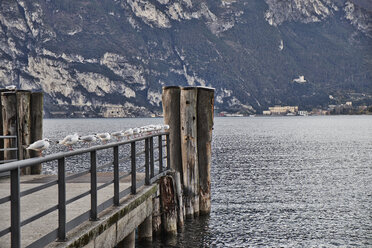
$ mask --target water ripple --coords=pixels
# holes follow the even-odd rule
[[[185,231],[173,239],[159,239],[151,244],[136,244],[140,247],[372,247],[372,116],[335,116],[330,117],[258,118],[216,118],[213,139],[212,174],[212,212],[209,216],[186,222]],[[128,126],[138,126],[136,122],[147,124],[151,119],[119,119],[117,120],[97,120],[87,126],[81,125],[83,120],[78,120],[74,123],[85,130],[101,128],[108,130],[119,129],[119,125]],[[64,131],[77,129],[72,125]],[[51,123],[56,123],[47,119],[46,124]],[[55,132],[63,136],[63,131]]]

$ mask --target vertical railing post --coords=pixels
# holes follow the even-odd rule
[[[118,146],[114,146],[113,150],[114,162],[114,205],[118,206],[120,205],[119,200],[120,202],[119,195],[119,148]]]
[[[153,141],[153,137],[150,137],[150,178],[153,178],[154,176],[154,152]]]
[[[159,172],[160,174],[163,170],[163,155],[162,157],[163,153],[163,148],[162,139],[162,135],[159,135],[158,138],[158,152],[159,156],[158,154],[159,158]]]
[[[17,144],[18,144],[18,136],[16,136],[15,139],[15,144],[17,145],[14,147],[18,149],[17,150],[15,154],[15,159],[18,160],[19,158],[19,151],[20,149]]]
[[[65,157],[58,159],[58,240],[61,241],[65,241],[66,239],[66,190],[65,169]]]
[[[131,142],[131,192],[132,194],[136,194],[136,147],[135,142]]]
[[[149,138],[146,138],[145,141],[145,183],[146,185],[150,185],[150,174],[149,157]]]
[[[167,169],[168,171],[171,167],[170,166],[170,137],[169,133],[167,134],[166,135],[166,152],[167,156],[166,154],[167,158]]]
[[[20,248],[21,246],[20,220],[20,170],[18,167],[17,169],[11,170],[11,183],[10,187],[11,195],[11,247],[14,248]]]
[[[90,167],[91,179],[91,203],[90,220],[93,221],[97,220],[98,213],[97,212],[97,162],[96,151],[91,151],[90,155],[91,169]]]

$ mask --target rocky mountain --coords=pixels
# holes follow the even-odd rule
[[[372,104],[372,2],[367,0],[149,0],[2,0],[0,6],[0,86],[15,84],[19,88],[45,91],[45,116],[71,115],[76,116],[146,116],[161,112],[161,87],[165,85],[202,85],[216,88],[216,107],[220,110],[227,110],[232,112],[255,113],[275,104],[298,105],[303,109],[349,100],[359,103]]]

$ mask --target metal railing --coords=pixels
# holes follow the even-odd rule
[[[18,151],[17,140],[17,136],[4,136],[0,135],[0,141],[3,145],[5,140],[14,140],[14,142],[10,142],[10,144],[13,143],[14,145],[14,147],[10,147],[4,148],[0,147],[0,154],[3,156],[0,156],[2,158],[4,158],[0,160],[0,166],[5,163],[12,162],[18,160]],[[5,153],[11,151],[15,152],[15,156],[11,156],[15,158],[5,159],[5,157]]]
[[[6,136],[0,135],[0,168],[3,164],[19,160],[18,159],[18,140],[17,136],[12,135],[8,135]],[[4,173],[0,173],[0,177],[9,176],[9,172],[2,172]],[[8,140],[10,147],[4,148],[5,140]],[[11,140],[15,140],[12,143]]]
[[[136,190],[143,185],[149,185],[167,173],[170,168],[169,143],[169,133],[163,132],[126,141],[122,141],[73,151],[48,155],[44,157],[34,158],[7,163],[0,166],[0,173],[10,171],[10,195],[0,199],[0,205],[10,201],[10,227],[0,230],[0,237],[10,233],[11,248],[16,248],[21,247],[21,227],[26,225],[54,211],[58,211],[58,228],[52,231],[26,247],[42,247],[56,240],[62,241],[66,240],[66,233],[87,220],[97,220],[98,214],[112,205],[119,206],[122,198],[130,194],[136,194]],[[21,198],[31,194],[58,184],[58,204],[22,221],[20,217],[20,206]],[[56,162],[58,165],[58,179],[20,192],[20,169],[26,167],[36,165],[47,162]],[[80,177],[90,173],[90,190],[72,198],[66,200],[66,181]],[[66,176],[66,158],[90,153],[90,168],[89,170]],[[90,194],[90,209],[82,214],[67,222],[66,215],[66,210],[68,205]],[[113,180],[98,186],[97,181],[97,170],[112,166],[113,174]],[[114,189],[113,196],[99,205],[97,203],[97,191],[110,185],[114,184]],[[113,161],[102,165],[97,165],[97,151],[102,150],[112,150],[113,154]],[[144,153],[145,159],[145,165],[139,168],[145,168],[145,179],[137,183],[136,176],[138,168],[136,165],[136,158]],[[129,160],[130,161],[131,171],[121,176],[119,172],[119,164]],[[119,147],[123,146],[130,144],[130,155],[120,160],[119,159]],[[119,187],[120,180],[131,175],[131,186],[121,191]],[[136,153],[136,144],[144,140],[144,150]],[[157,147],[154,147],[154,138],[158,137]],[[158,158],[155,160],[153,151],[157,151]],[[158,165],[157,173],[155,173],[155,165],[156,161]],[[163,148],[166,147],[166,156],[163,156]],[[166,159],[166,168],[163,168],[163,160]]]

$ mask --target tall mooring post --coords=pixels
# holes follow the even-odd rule
[[[211,185],[210,171],[211,167],[211,147],[213,123],[214,95],[214,89],[205,87],[188,87],[168,86],[163,88],[163,104],[164,120],[170,127],[170,141],[171,147],[170,158],[172,167],[180,176],[180,184],[182,184],[182,200],[178,200],[180,210],[184,209],[185,214],[178,212],[179,218],[185,215],[189,218],[202,214],[209,214],[211,197],[210,191]]]
[[[197,114],[197,137],[198,157],[199,179],[199,204],[200,202],[199,210],[201,215],[209,214],[211,210],[211,178],[210,174],[211,166],[211,151],[212,133],[213,127],[214,105],[214,89],[198,87]]]
[[[0,154],[0,160],[4,161],[16,159],[20,160],[38,156],[37,152],[29,152],[26,148],[32,143],[42,138],[42,133],[43,93],[39,92],[34,92],[22,90],[1,90],[1,98],[0,102],[1,112],[0,134],[5,137],[0,144],[5,149],[9,149]],[[23,174],[41,174],[41,165],[31,168],[22,169]],[[16,139],[11,138],[7,138],[7,136],[16,136]]]
[[[198,155],[197,142],[197,87],[185,87],[181,89],[180,105],[181,127],[181,152],[182,160],[183,180],[183,184],[186,212],[186,217],[191,218],[199,215],[199,194],[198,196],[199,180]]]
[[[181,146],[180,139],[181,135],[180,130],[181,126],[180,125],[180,95],[181,89],[177,86],[167,86],[163,87],[163,91],[162,98],[164,118],[164,122],[170,126],[169,134],[170,138],[170,155],[171,153],[170,159],[171,169],[182,173],[182,167]]]

